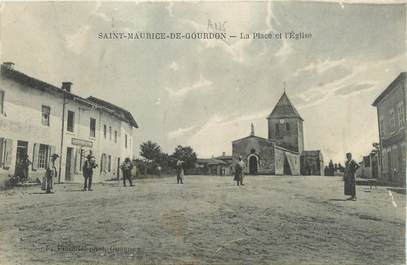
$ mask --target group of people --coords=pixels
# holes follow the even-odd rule
[[[344,173],[344,194],[350,197],[346,200],[351,200],[356,201],[356,183],[355,174],[359,166],[352,158],[352,154],[347,152]],[[50,162],[46,170],[42,183],[42,189],[48,193],[52,193],[54,179],[56,179],[58,172],[56,168],[56,161],[59,157],[58,153],[51,155]],[[93,170],[98,166],[92,153],[87,155],[87,156],[82,168],[84,182],[83,191],[92,191],[92,184]],[[126,186],[126,181],[129,181],[130,186],[134,186],[132,182],[132,174],[133,164],[129,158],[126,158],[121,166],[123,177],[123,186]],[[238,186],[243,186],[245,163],[240,155],[235,166],[234,182],[235,180]],[[28,156],[24,156],[21,162],[21,167],[17,170],[24,180],[27,176],[28,167],[31,163],[28,158]],[[184,166],[185,162],[179,159],[176,164],[177,172],[177,184],[183,184],[184,176]]]
[[[46,193],[52,193],[54,181],[58,177],[58,172],[56,168],[56,161],[59,157],[58,153],[51,155],[50,162],[45,172],[41,185],[41,189],[46,191]],[[82,171],[84,179],[84,185],[82,191],[92,191],[92,183],[93,173],[94,169],[98,167],[94,156],[90,152],[86,157],[82,167]],[[127,187],[126,186],[126,180],[128,180],[130,186],[134,186],[131,179],[132,174],[131,173],[133,166],[132,162],[131,162],[130,158],[126,158],[120,167],[122,171],[123,179],[123,186]]]

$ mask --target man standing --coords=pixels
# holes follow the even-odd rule
[[[51,162],[48,166],[46,170],[44,181],[45,181],[46,193],[52,193],[51,190],[52,188],[53,190],[53,184],[54,178],[58,177],[57,176],[57,170],[55,164],[56,159],[60,156],[56,154],[53,154],[51,157]]]
[[[359,166],[352,158],[352,154],[347,152],[346,156],[347,160],[345,163],[344,180],[345,181],[344,186],[344,191],[345,195],[349,195],[352,196],[346,200],[351,200],[356,201],[356,184],[355,173]]]
[[[127,178],[131,186],[135,186],[132,184],[131,175],[132,175],[131,172],[133,168],[133,166],[130,160],[130,158],[126,157],[122,165],[121,166],[123,177],[123,184],[125,188],[126,186],[126,180]]]
[[[184,175],[183,164],[184,162],[182,160],[178,160],[176,164],[177,170],[177,184],[183,184],[183,173]]]
[[[245,185],[243,183],[243,174],[244,166],[245,166],[241,156],[239,156],[238,161],[235,166],[235,175],[234,180],[237,181],[237,186],[241,185]]]
[[[84,187],[83,191],[86,191],[88,188],[88,191],[92,191],[91,186],[92,183],[93,169],[97,167],[94,156],[93,156],[91,152],[87,157],[87,161],[86,159],[85,161],[82,169],[84,178]]]

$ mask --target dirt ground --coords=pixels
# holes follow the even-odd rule
[[[358,202],[344,201],[342,180],[337,177],[288,177],[266,176],[246,177],[246,186],[236,187],[230,177],[186,176],[185,184],[177,186],[175,178],[149,179],[137,180],[134,187],[124,187],[118,182],[94,185],[94,192],[82,192],[79,184],[57,184],[55,194],[43,194],[39,187],[19,188],[0,192],[0,264],[214,264],[308,264],[405,264],[405,195],[381,187],[371,190],[366,186],[357,186]]]

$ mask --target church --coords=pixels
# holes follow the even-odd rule
[[[240,156],[246,164],[245,171],[246,174],[255,175],[259,174],[266,175],[323,175],[323,171],[324,167],[322,154],[320,150],[304,151],[303,119],[290,101],[285,91],[271,113],[267,118],[268,122],[268,138],[259,137],[255,135],[253,124],[252,125],[250,135],[232,142],[232,147],[233,165],[238,162]]]

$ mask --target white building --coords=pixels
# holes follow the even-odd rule
[[[29,76],[14,69],[14,63],[3,63],[1,67],[0,100],[0,186],[10,176],[15,174],[17,159],[26,153],[33,163],[29,170],[30,179],[41,178],[44,174],[52,154],[56,153],[61,157],[57,161],[57,168],[59,172],[59,178],[61,182],[69,181],[78,182],[82,181],[82,164],[91,150],[99,166],[94,172],[94,182],[118,177],[120,164],[126,157],[133,158],[133,137],[135,130],[138,126],[132,115],[126,110],[107,102],[94,97],[84,98],[71,93],[71,82],[63,82],[61,88],[52,85]]]

